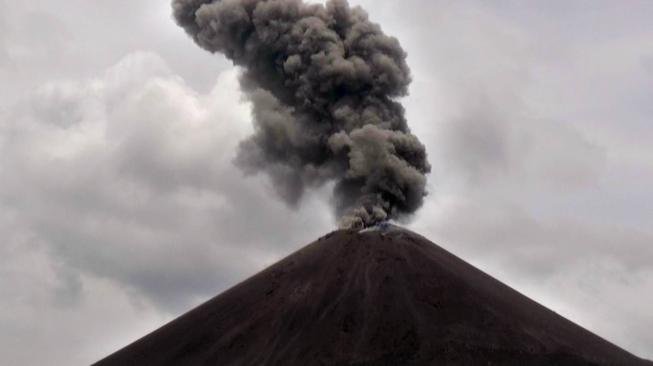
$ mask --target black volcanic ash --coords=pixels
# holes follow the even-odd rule
[[[538,304],[415,233],[393,226],[382,226],[371,230],[342,230],[331,233],[262,271],[147,336],[99,362],[93,366],[125,366],[214,365],[227,366],[262,365],[304,366],[308,365],[345,366],[432,366],[437,365],[460,366],[480,365],[523,366],[653,366]]]
[[[304,3],[300,0],[172,0],[175,19],[193,38],[197,44],[209,51],[222,53],[242,69],[241,86],[253,104],[255,133],[240,145],[237,163],[247,172],[267,172],[281,195],[289,204],[297,204],[306,189],[334,181],[335,210],[340,219],[340,226],[345,228],[367,226],[413,213],[421,206],[425,195],[426,175],[430,170],[424,147],[408,128],[403,107],[395,99],[407,94],[410,76],[405,53],[396,39],[385,35],[377,24],[370,22],[366,12],[359,7],[351,8],[345,0],[331,0],[325,5]]]

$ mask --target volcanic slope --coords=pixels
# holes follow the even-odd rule
[[[386,365],[617,365],[653,365],[632,355],[527,298],[415,233],[394,227],[383,230],[339,231],[331,233],[96,364],[100,366],[159,365],[282,365],[286,366],[301,365],[375,366]]]

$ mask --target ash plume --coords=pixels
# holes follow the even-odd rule
[[[247,173],[265,172],[269,175],[282,198],[291,205],[298,203],[306,189],[334,181],[334,207],[342,228],[371,226],[379,222],[412,214],[422,205],[425,196],[426,174],[431,170],[424,147],[408,128],[403,108],[395,99],[405,95],[411,79],[404,51],[397,40],[384,34],[379,26],[369,20],[366,12],[359,7],[350,7],[346,0],[330,0],[326,5],[305,3],[300,0],[173,0],[172,5],[176,21],[203,49],[223,54],[243,69],[240,85],[252,103],[255,132],[251,137],[241,143],[236,161]]]

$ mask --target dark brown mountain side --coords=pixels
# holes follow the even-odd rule
[[[586,365],[652,366],[651,362],[640,359],[536,303],[418,235],[409,231],[390,226],[383,229],[362,231],[336,231],[322,238],[143,338],[99,362],[96,366],[163,365],[285,365],[337,365],[341,366],[406,365]]]

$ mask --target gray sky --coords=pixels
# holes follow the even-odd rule
[[[269,197],[274,188],[263,176],[246,177],[232,165],[236,143],[251,133],[250,110],[238,89],[237,72],[221,57],[203,52],[173,24],[167,0],[45,0],[25,2],[0,0],[0,238],[0,364],[31,365],[84,365],[103,357],[334,228],[334,221],[328,204],[329,188],[309,194],[296,211]],[[407,1],[357,0],[387,32],[398,37],[408,53],[414,81],[405,101],[412,131],[426,144],[433,167],[426,204],[408,226],[566,317],[641,356],[653,358],[653,164],[653,22],[653,2],[575,1]]]

